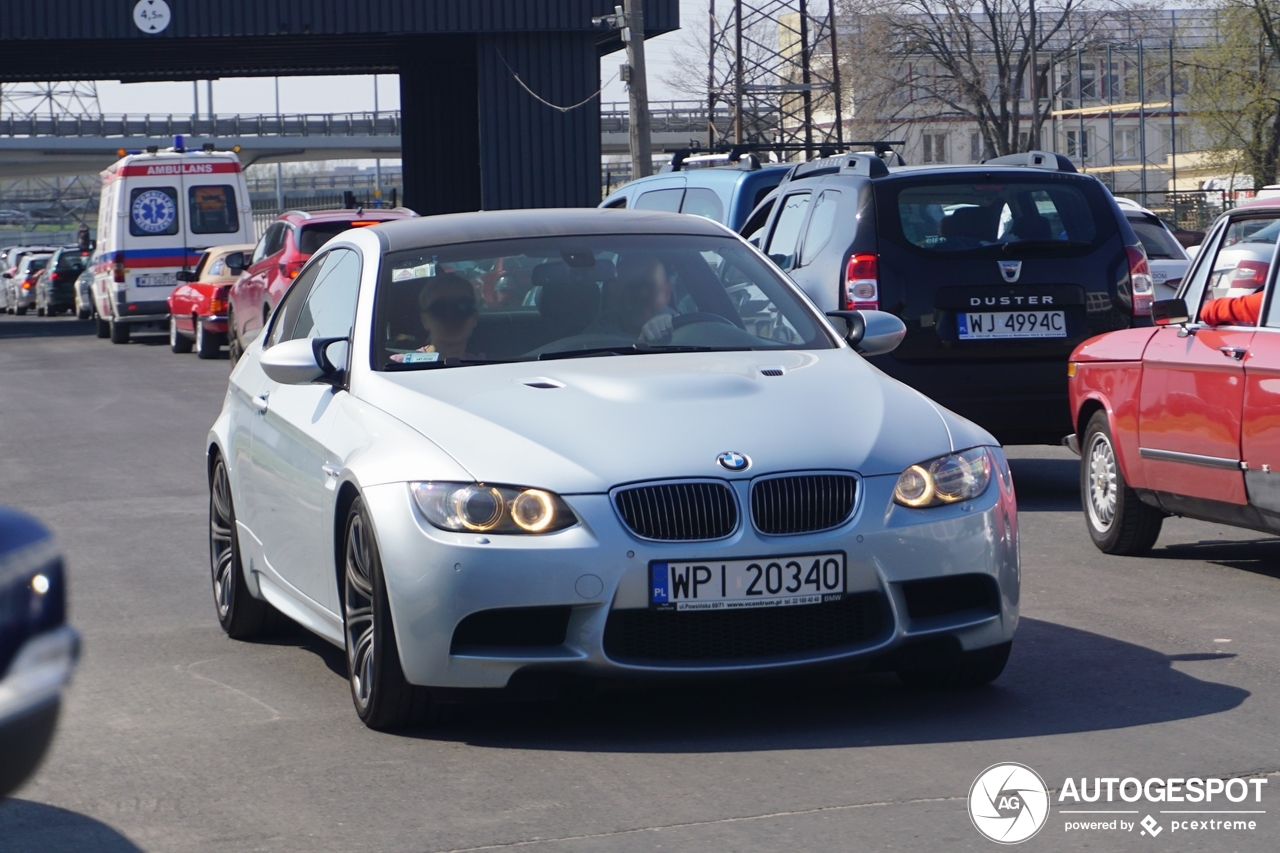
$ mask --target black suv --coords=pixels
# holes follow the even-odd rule
[[[1067,399],[1066,360],[1076,345],[1093,335],[1137,325],[1149,325],[1153,288],[1147,258],[1139,240],[1106,187],[1092,176],[1078,174],[1067,157],[1037,151],[997,158],[976,166],[890,167],[873,154],[846,154],[798,164],[749,217],[740,232],[784,269],[824,311],[872,308],[900,316],[909,331],[894,353],[870,359],[882,370],[991,431],[1003,443],[1057,443],[1073,429]]]

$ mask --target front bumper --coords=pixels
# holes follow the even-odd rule
[[[60,705],[61,691],[69,679],[79,656],[80,640],[74,629],[64,626],[32,637],[20,649],[0,683],[0,770],[0,798],[23,782],[38,765],[52,740]]]
[[[916,511],[891,503],[896,475],[861,478],[858,505],[851,520],[833,531],[793,536],[763,536],[746,523],[730,538],[716,542],[656,543],[636,539],[622,526],[607,495],[564,496],[583,523],[555,534],[535,537],[446,533],[429,525],[417,510],[405,483],[368,487],[362,493],[376,529],[403,669],[412,684],[455,688],[501,688],[516,671],[531,669],[566,671],[595,677],[767,671],[824,664],[889,661],[899,649],[915,642],[943,638],[967,651],[1009,642],[1017,625],[1020,573],[1016,510],[1012,481],[1002,454],[996,449],[998,475],[981,498],[962,504]],[[876,598],[884,609],[878,630],[858,641],[782,655],[764,653],[725,660],[634,660],[607,653],[606,629],[613,611],[648,609],[649,562],[697,559],[715,560],[808,554],[838,550],[847,553],[847,592]],[[534,647],[455,647],[454,630],[469,614],[501,608],[569,608],[563,644]],[[990,609],[912,616],[908,609],[904,583],[960,575],[979,576],[995,590]],[[741,507],[747,507],[747,481],[734,482]],[[784,609],[791,611],[834,606],[823,604]]]

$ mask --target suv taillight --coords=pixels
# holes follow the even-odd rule
[[[1132,317],[1150,317],[1152,312],[1151,307],[1154,298],[1154,287],[1146,252],[1141,245],[1125,247],[1128,259],[1132,301]]]
[[[280,265],[281,273],[291,279],[296,278],[306,264],[307,258],[289,261]]]
[[[878,256],[873,253],[856,253],[849,258],[846,270],[846,276],[842,289],[842,305],[845,310],[867,309],[878,310],[879,303],[878,282]]]
[[[125,257],[123,251],[118,251],[114,254],[113,263],[113,283],[123,283],[126,281],[125,272]]]

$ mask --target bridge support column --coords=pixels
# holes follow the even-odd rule
[[[415,39],[406,46],[400,73],[402,127],[401,150],[405,205],[424,215],[477,210],[481,207],[481,166],[475,37],[469,36]]]

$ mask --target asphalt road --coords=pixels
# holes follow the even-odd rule
[[[992,687],[938,694],[904,688],[892,676],[822,677],[607,692],[561,700],[467,707],[436,727],[392,736],[365,730],[351,708],[341,652],[300,632],[259,644],[231,641],[217,627],[208,577],[203,441],[225,393],[228,362],[173,355],[160,335],[117,347],[93,337],[88,322],[0,316],[0,501],[32,511],[55,530],[71,569],[72,618],[84,635],[85,649],[53,750],[37,778],[0,806],[0,851],[462,851],[709,851],[994,850],[970,823],[965,804],[972,781],[989,764],[1015,760],[1036,769],[1054,789],[1067,777],[1193,777],[1270,773],[1255,833],[1067,833],[1057,809],[1027,850],[1277,850],[1280,841],[1280,541],[1230,528],[1171,518],[1155,553],[1144,559],[1106,558],[1092,547],[1080,518],[1076,459],[1056,448],[1014,448],[1024,565],[1022,621],[1008,669]]]

